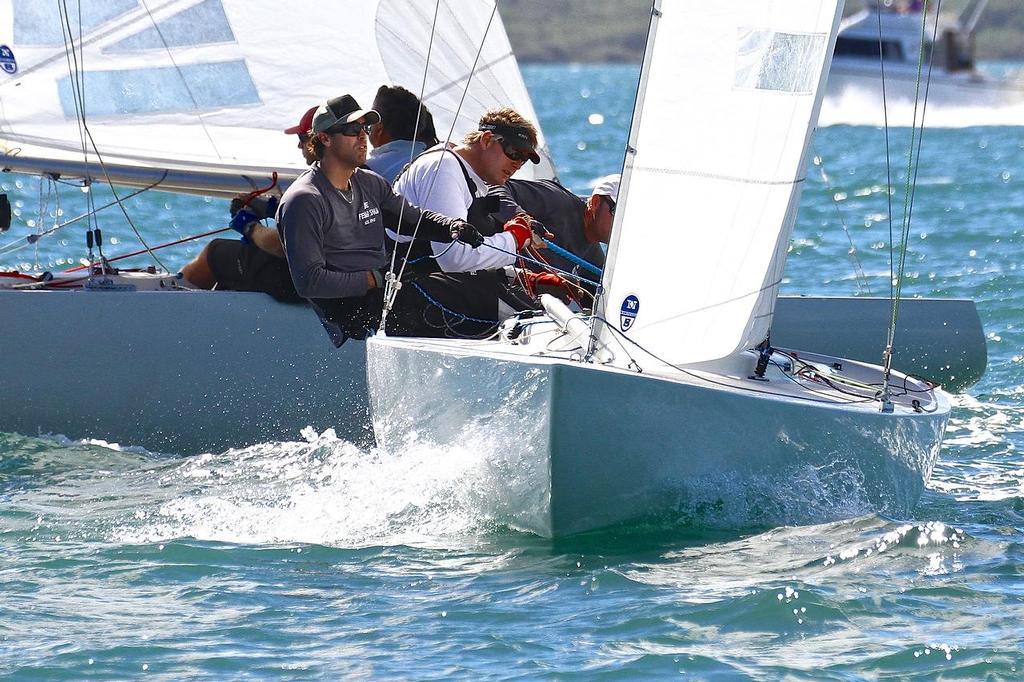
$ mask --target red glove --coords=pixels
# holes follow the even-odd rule
[[[563,279],[557,274],[546,272],[539,273],[530,271],[522,271],[521,274],[527,289],[532,295],[538,296],[543,293],[549,293],[564,301],[569,298],[569,291]]]
[[[524,214],[518,214],[504,224],[504,231],[512,234],[516,242],[516,250],[521,251],[531,240],[533,234],[531,229],[529,217]]]
[[[539,273],[530,271],[522,273],[529,287],[534,288],[539,285],[554,287],[564,287],[564,280],[557,274],[546,272]]]

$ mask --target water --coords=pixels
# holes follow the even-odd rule
[[[389,450],[360,448],[326,433],[291,434],[286,442],[188,458],[94,441],[0,433],[0,675],[17,679],[435,678],[625,678],[685,675],[696,679],[934,679],[1018,679],[1024,676],[1024,468],[1024,365],[1020,255],[1024,229],[1024,127],[968,127],[927,132],[911,231],[907,295],[974,297],[989,339],[989,372],[967,395],[959,396],[938,468],[920,504],[909,518],[858,517],[826,525],[711,532],[653,520],[554,543],[516,532],[492,520],[479,496],[491,482],[485,454],[462,448]],[[832,187],[811,168],[787,271],[786,291],[819,294],[886,293],[889,265],[881,131],[865,127],[835,126],[821,131],[815,143]],[[524,72],[564,180],[578,192],[619,164],[637,70],[629,67],[530,67]],[[154,243],[223,225],[227,202],[152,193],[132,201],[132,214]],[[82,256],[80,229],[0,258],[0,265],[57,269]],[[40,184],[31,178],[4,175],[0,180],[21,214],[0,249],[35,220]],[[138,248],[122,218],[110,213],[103,221],[109,255]],[[893,132],[896,182],[905,172],[906,131]],[[79,190],[61,186],[61,208],[71,216],[83,207]],[[836,203],[867,277],[859,281]],[[178,267],[200,249],[198,243],[165,258]],[[55,220],[53,198],[41,224]],[[665,204],[682,221],[688,210]]]

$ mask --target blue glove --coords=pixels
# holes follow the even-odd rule
[[[247,209],[241,209],[233,216],[229,224],[230,228],[238,232],[242,235],[242,239],[243,243],[249,243],[248,236],[253,225],[259,221],[258,217]]]

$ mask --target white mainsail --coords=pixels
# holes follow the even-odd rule
[[[734,0],[712,3],[701,0],[670,0],[656,5],[620,193],[620,203],[606,267],[602,311],[606,324],[598,325],[598,344],[619,345],[608,325],[614,325],[654,355],[675,365],[718,359],[760,343],[769,329],[805,171],[805,150],[817,117],[843,0]]]
[[[68,60],[78,59],[88,126],[113,181],[142,186],[164,177],[160,188],[226,194],[264,184],[271,171],[281,171],[285,180],[305,170],[292,137],[282,134],[307,108],[346,91],[368,108],[380,84],[397,84],[420,93],[436,5],[438,9],[424,95],[442,140],[454,122],[454,140],[475,126],[482,111],[495,106],[511,106],[535,122],[535,114],[499,16],[492,17],[494,0],[369,0],[342,3],[266,0],[67,0],[68,29],[63,26],[59,2],[0,0],[0,45],[8,46],[16,72],[5,63],[0,75],[0,166],[16,171],[81,175],[105,179],[91,146],[86,158],[76,114],[74,78]],[[524,170],[548,178],[554,172],[545,148],[541,165]],[[65,30],[75,37],[76,55],[65,50]],[[458,106],[471,72],[473,76],[461,111]],[[472,67],[483,42],[475,72]]]

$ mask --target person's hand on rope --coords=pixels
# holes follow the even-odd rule
[[[230,228],[238,232],[242,237],[243,243],[249,243],[251,232],[253,228],[259,221],[259,217],[247,209],[242,209],[234,214],[229,224]]]
[[[230,216],[234,217],[240,210],[247,210],[261,220],[274,217],[280,200],[275,196],[271,196],[267,198],[255,197],[250,199],[246,206],[245,201],[249,195],[245,194],[239,194],[231,200],[229,207]]]
[[[529,216],[524,213],[518,213],[511,219],[504,224],[504,231],[510,234],[514,237],[517,251],[521,251],[528,244],[532,242],[534,234],[530,224],[531,220]]]
[[[550,240],[554,239],[554,235],[548,230],[544,224],[530,216],[527,216],[529,221],[530,227],[533,233],[532,242],[535,248],[546,248],[545,239]]]
[[[552,295],[566,302],[570,297],[570,291],[564,279],[557,274],[548,272],[534,272],[527,270],[522,270],[520,274],[528,291],[535,296],[545,293]]]
[[[458,241],[466,244],[475,249],[484,243],[484,238],[476,228],[471,224],[465,221],[457,220],[451,229],[451,234],[453,241]]]

